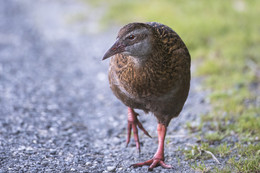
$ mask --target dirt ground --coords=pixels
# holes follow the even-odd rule
[[[115,39],[120,25],[103,32],[98,31],[98,20],[103,14],[99,11],[95,15],[91,15],[93,10],[91,7],[78,1],[42,1],[28,1],[9,0],[0,2],[0,146],[0,172],[137,172],[146,172],[148,167],[136,168],[128,167],[133,163],[143,161],[152,157],[157,147],[156,120],[153,116],[142,113],[140,119],[148,132],[153,136],[152,140],[139,131],[142,153],[138,155],[133,140],[129,147],[125,149],[127,117],[127,108],[115,98],[109,87],[107,77],[108,61],[101,61],[102,56]],[[183,128],[188,120],[197,123],[201,114],[210,110],[210,106],[205,98],[207,93],[201,89],[200,79],[192,78],[190,94],[180,117],[172,120],[166,138],[165,162],[173,166],[173,170],[166,170],[159,167],[154,169],[154,172],[195,172],[190,166],[191,162],[185,161],[183,154],[180,150],[196,142],[195,136],[190,135]],[[85,14],[90,17],[77,21],[78,14]]]

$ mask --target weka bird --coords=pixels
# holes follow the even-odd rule
[[[146,112],[152,112],[158,120],[157,130],[159,143],[158,148],[153,158],[142,163],[133,164],[134,167],[149,165],[149,171],[155,167],[160,165],[165,168],[172,168],[164,163],[164,143],[167,127],[172,118],[177,117],[181,111],[187,98],[190,86],[190,55],[186,46],[177,33],[167,26],[154,22],[150,23],[131,23],[121,28],[118,34],[117,39],[113,46],[105,53],[103,60],[110,57],[109,78],[110,87],[117,98],[121,100],[128,108],[128,126],[127,145],[129,142],[133,128],[136,145],[140,153],[140,147],[137,126],[147,135],[150,136],[139,121],[137,117],[138,115],[133,109],[140,109]]]

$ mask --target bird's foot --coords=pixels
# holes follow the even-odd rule
[[[128,123],[127,132],[128,130],[126,145],[127,147],[130,141],[131,135],[132,128],[133,129],[134,137],[134,139],[136,143],[136,147],[138,150],[140,154],[140,146],[138,132],[137,125],[145,134],[146,135],[151,138],[151,137],[147,131],[145,130],[143,126],[140,122],[137,117],[138,115],[132,108],[128,108]]]
[[[163,168],[170,169],[173,167],[170,165],[165,164],[163,159],[154,158],[152,159],[151,159],[147,161],[139,163],[137,163],[130,166],[133,166],[134,168],[139,167],[141,167],[145,165],[149,166],[148,171],[152,171],[153,169],[154,168],[158,166],[162,166]]]

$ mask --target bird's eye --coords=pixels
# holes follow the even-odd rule
[[[132,40],[136,37],[134,35],[130,35],[129,37],[128,35],[128,39]]]

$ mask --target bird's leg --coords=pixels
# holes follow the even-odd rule
[[[161,166],[168,169],[172,168],[171,166],[164,163],[164,142],[167,129],[167,127],[165,125],[158,123],[157,127],[158,135],[158,142],[159,140],[158,148],[153,158],[147,161],[141,163],[137,163],[132,165],[134,167],[140,167],[146,165],[150,166],[148,170],[151,171],[156,167],[160,165]]]
[[[140,145],[139,141],[138,132],[137,125],[147,136],[152,137],[149,134],[144,128],[140,122],[137,117],[138,115],[132,108],[128,107],[128,123],[127,132],[128,130],[127,135],[127,142],[126,140],[127,145],[126,145],[127,147],[130,141],[131,133],[131,132],[133,128],[134,137],[135,143],[136,141],[136,146],[139,152],[140,152]]]

